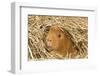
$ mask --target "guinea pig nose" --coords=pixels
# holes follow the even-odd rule
[[[46,42],[48,47],[51,47],[52,45],[53,44],[49,41]]]

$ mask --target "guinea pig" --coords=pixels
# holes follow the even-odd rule
[[[47,34],[46,39],[46,45],[49,50],[51,50],[50,53],[52,54],[56,54],[62,57],[66,57],[66,55],[71,55],[69,54],[75,53],[76,49],[73,47],[73,43],[71,39],[68,37],[67,38],[68,34],[67,36],[66,34],[62,28],[58,26],[60,25],[57,24],[52,26],[51,26]]]

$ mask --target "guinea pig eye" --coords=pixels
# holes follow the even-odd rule
[[[58,34],[59,39],[61,36],[61,34]]]

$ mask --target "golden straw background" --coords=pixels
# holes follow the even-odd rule
[[[75,59],[84,58],[88,58],[88,17],[72,16],[43,16],[39,15],[41,16],[37,15],[36,16],[34,15],[28,15],[28,60],[37,60],[52,59],[59,59],[59,56],[58,58],[55,56],[54,56],[47,51],[45,47],[45,37],[47,33],[47,31],[45,30],[47,26],[52,26],[54,24],[61,24],[61,27],[65,28],[70,34],[72,38],[71,38],[75,44],[75,46],[79,48],[80,50],[77,56],[76,58],[75,56]],[[66,59],[72,59],[69,57],[65,57],[67,58],[63,58]]]

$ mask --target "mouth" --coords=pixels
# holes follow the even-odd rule
[[[46,50],[49,52],[53,51],[54,49],[50,46],[46,46]]]

